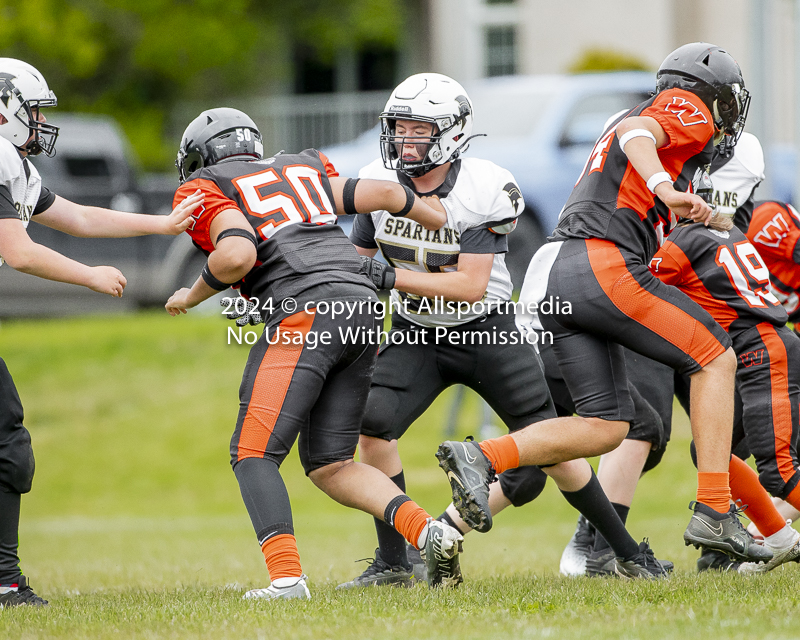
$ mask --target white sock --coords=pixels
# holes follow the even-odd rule
[[[787,525],[777,532],[765,538],[765,543],[772,548],[784,548],[790,546],[795,540],[797,533],[794,529]]]
[[[425,526],[421,532],[417,542],[417,549],[423,549],[427,540],[430,523],[432,519],[432,517]]]
[[[271,582],[271,586],[278,588],[286,588],[294,586],[303,578],[301,577],[285,577],[276,579]]]

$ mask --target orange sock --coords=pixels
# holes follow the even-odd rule
[[[271,580],[282,578],[303,576],[295,537],[291,534],[279,534],[267,539],[261,546]]]
[[[756,472],[742,460],[734,455],[729,466],[729,477],[731,494],[735,502],[740,501],[742,505],[748,505],[745,515],[757,526],[759,531],[766,537],[778,532],[786,526],[786,522],[775,507],[769,495],[760,483]]]
[[[796,509],[800,510],[800,485],[797,485],[784,500],[791,505]]]
[[[512,436],[509,434],[501,437],[483,441],[479,445],[483,452],[492,464],[496,473],[501,473],[509,469],[515,468],[519,466],[519,451],[516,443]]]
[[[721,513],[727,513],[729,509],[730,496],[729,475],[727,472],[723,473],[715,472],[698,472],[697,476],[698,478],[697,501]]]
[[[414,548],[418,548],[419,538],[430,517],[428,513],[414,502],[409,500],[400,505],[394,516],[394,527]]]

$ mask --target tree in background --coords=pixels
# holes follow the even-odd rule
[[[374,45],[397,46],[403,23],[403,1],[399,0],[29,0],[0,0],[0,55],[24,59],[41,70],[58,97],[61,110],[105,113],[114,116],[124,128],[145,169],[166,169],[173,160],[175,140],[165,140],[165,128],[171,108],[181,100],[209,100],[215,107],[225,103],[226,98],[275,93],[292,82],[293,51],[299,46],[310,47],[321,60],[332,60],[340,50]]]
[[[570,65],[568,73],[581,73],[623,71],[652,71],[651,67],[637,56],[612,49],[598,48],[592,48],[584,51],[575,62]]]

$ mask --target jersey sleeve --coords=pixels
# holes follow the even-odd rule
[[[20,219],[19,213],[15,205],[10,191],[6,185],[0,185],[0,219]]]
[[[474,227],[465,230],[461,233],[460,240],[460,253],[465,254],[474,254],[503,253],[508,251],[508,245],[507,234],[500,234],[492,232],[489,228]]]
[[[669,140],[668,144],[658,150],[659,152],[672,151],[685,148],[687,159],[705,148],[708,142],[714,136],[714,127],[710,112],[703,102],[695,95],[680,89],[671,89],[659,93],[651,105],[643,110],[640,115],[652,117],[661,125]]]
[[[667,239],[651,260],[649,266],[650,270],[654,275],[667,284],[677,286],[683,281],[683,277],[684,261],[676,257],[673,251],[674,243]],[[679,257],[682,256],[682,252],[678,251]]]
[[[374,222],[371,214],[361,214],[355,215],[353,224],[349,238],[354,245],[366,249],[377,249],[378,246],[375,240],[375,235],[376,231]]]
[[[495,199],[489,217],[489,221],[483,226],[495,234],[504,235],[513,231],[516,226],[516,220],[525,208],[525,203],[520,189],[514,181],[509,181],[504,186]]]
[[[47,188],[42,186],[39,198],[37,204],[32,213],[33,216],[44,212],[54,203],[56,195]]]
[[[325,167],[326,173],[328,177],[339,177],[339,173],[337,171],[334,166],[324,153],[318,152],[320,160],[321,160]]]
[[[185,183],[176,191],[173,201],[173,208],[184,199],[194,193],[197,189],[201,190],[204,196],[204,200],[198,214],[192,216],[194,220],[187,232],[194,242],[203,250],[210,252],[215,249],[210,237],[210,226],[215,217],[227,209],[241,210],[237,203],[225,195],[216,183],[206,179],[198,178]]]
[[[748,238],[761,254],[771,256],[779,260],[792,261],[800,265],[800,216],[795,209],[788,204],[784,206],[775,202],[766,202],[756,207],[747,234]]]

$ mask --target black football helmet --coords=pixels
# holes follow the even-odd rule
[[[715,142],[719,147],[721,152],[729,155],[742,133],[749,108],[750,96],[745,87],[740,68],[731,55],[719,47],[706,43],[699,42],[683,45],[668,55],[657,72],[657,91],[661,91],[673,88],[683,89],[699,97],[710,110],[719,135]]]
[[[261,134],[252,119],[244,113],[236,109],[223,107],[204,111],[187,126],[182,138],[176,161],[181,183],[185,182],[189,175],[202,168],[226,161],[263,159],[263,144]]]

